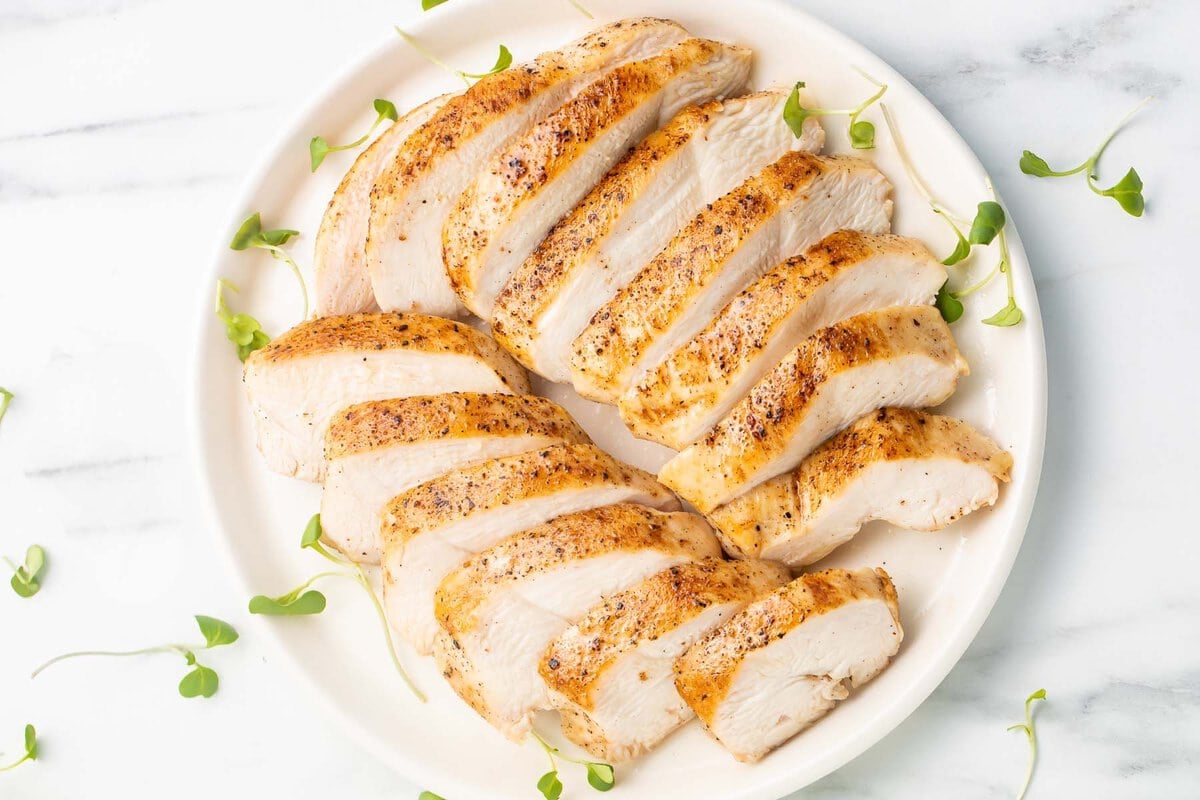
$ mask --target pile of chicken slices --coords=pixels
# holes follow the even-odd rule
[[[355,161],[327,208],[316,242],[318,315],[249,356],[244,373],[260,450],[271,470],[323,484],[322,519],[326,541],[357,561],[381,564],[388,621],[418,653],[432,655],[456,693],[509,738],[525,737],[535,711],[557,709],[567,738],[610,762],[636,757],[695,716],[738,760],[758,760],[885,668],[903,639],[896,589],[881,568],[790,573],[822,559],[872,519],[929,532],[994,501],[1011,468],[1011,456],[964,422],[918,410],[947,400],[968,368],[932,301],[947,275],[922,243],[890,234],[890,183],[868,160],[819,154],[825,135],[813,117],[797,137],[782,120],[783,91],[745,92],[752,54],[743,47],[693,37],[675,22],[645,18],[613,23],[568,46],[420,106],[380,135]],[[523,367],[615,407],[633,434],[679,451],[655,477],[603,453],[560,407],[531,393]],[[455,319],[468,310],[490,324],[494,339]]]

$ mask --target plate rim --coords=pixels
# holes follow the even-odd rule
[[[1028,295],[1021,300],[1036,362],[1027,365],[1034,401],[1033,418],[1025,433],[1029,463],[1027,480],[1017,497],[1006,491],[1006,502],[1017,503],[1011,528],[987,581],[955,630],[905,693],[898,693],[876,711],[871,729],[831,750],[805,774],[787,773],[764,778],[738,795],[738,800],[774,800],[811,784],[850,763],[895,730],[927,700],[960,661],[978,635],[1008,581],[1029,525],[1042,477],[1048,409],[1048,375],[1045,336],[1032,268],[1015,223],[1007,232],[1012,259],[1027,280]],[[206,300],[195,313],[185,406],[192,464],[198,482],[202,518],[237,585],[247,597],[255,591],[221,519],[215,482],[210,474],[213,455],[203,416],[207,334],[212,322],[211,307]],[[468,796],[474,791],[454,776],[428,770],[419,759],[388,745],[337,704],[320,681],[293,656],[278,626],[269,619],[247,614],[257,638],[269,643],[298,684],[365,750],[418,786],[436,784],[455,796]],[[240,215],[268,179],[273,163],[287,144],[307,136],[320,111],[331,103],[339,89],[400,44],[390,33],[331,74],[253,158],[253,165],[226,206],[228,216]],[[842,47],[865,53],[898,78],[890,84],[903,86],[926,111],[931,122],[947,133],[982,177],[989,174],[971,146],[928,97],[874,51],[815,16],[782,0],[739,0],[743,3],[786,15]],[[404,22],[406,31],[420,35],[431,29],[447,25],[485,4],[485,0],[458,0],[435,15],[422,14]],[[200,296],[207,298],[227,247],[227,230],[215,234],[198,279]],[[996,193],[1012,219],[1012,211]]]

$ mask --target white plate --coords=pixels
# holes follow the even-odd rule
[[[1014,453],[1014,476],[994,510],[977,513],[940,534],[910,533],[875,524],[828,560],[831,565],[884,565],[898,584],[906,639],[894,665],[820,722],[757,765],[738,765],[692,723],[650,755],[618,769],[618,785],[609,797],[775,798],[804,786],[849,761],[894,728],[922,702],[955,664],[984,621],[1010,571],[1030,514],[1041,465],[1045,419],[1045,356],[1034,286],[1019,239],[1009,227],[1016,282],[1026,321],[1015,329],[995,329],[978,321],[1005,303],[1001,280],[971,299],[954,333],[974,370],[945,409],[981,427]],[[589,22],[564,0],[455,0],[423,16],[411,31],[446,61],[470,70],[486,69],[502,42],[521,60],[568,42],[604,20],[650,14],[677,19],[695,34],[737,41],[756,49],[755,86],[804,80],[824,107],[853,106],[873,91],[852,68],[859,67],[890,86],[886,97],[917,165],[940,199],[967,216],[985,195],[985,175],[975,156],[933,106],[893,70],[860,46],[798,11],[764,0],[704,4],[685,0],[614,0],[591,3],[598,20]],[[510,744],[469,711],[439,678],[430,661],[402,653],[430,702],[417,704],[391,672],[372,610],[356,587],[328,585],[329,608],[321,617],[258,621],[255,634],[269,634],[363,744],[418,783],[454,800],[537,796],[533,784],[546,766],[540,749]],[[268,226],[299,228],[305,235],[292,248],[304,268],[324,205],[354,153],[333,153],[315,176],[308,169],[307,138],[319,132],[337,143],[355,138],[372,121],[371,99],[388,96],[402,111],[457,84],[455,78],[431,66],[396,38],[391,38],[329,87],[271,150],[229,213],[205,287],[224,275],[244,288],[231,304],[255,314],[275,334],[298,322],[299,299],[286,269],[262,253],[233,253],[225,245],[239,221],[257,209]],[[247,593],[284,591],[321,567],[319,558],[296,547],[303,524],[318,507],[319,489],[266,472],[255,451],[237,361],[207,303],[201,313],[193,410],[199,461],[220,536]],[[878,149],[868,153],[896,183],[895,229],[948,252],[953,242],[948,230],[927,209],[906,180],[878,111],[873,109]],[[602,446],[643,468],[656,469],[667,451],[629,438],[611,410],[579,400],[556,386],[549,393],[568,407]],[[847,151],[844,118],[827,118],[831,151]],[[566,768],[567,797],[591,796],[580,769]],[[973,269],[980,274],[994,263],[995,253],[979,253]]]

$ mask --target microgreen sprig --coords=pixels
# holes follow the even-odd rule
[[[339,577],[354,580],[369,595],[384,632],[385,643],[393,664],[405,684],[421,702],[425,702],[425,696],[415,685],[400,662],[382,605],[368,576],[360,564],[330,552],[320,541],[323,533],[319,514],[315,514],[308,522],[302,534],[300,543],[302,549],[311,549],[342,569],[318,573],[293,590],[276,597],[257,595],[249,601],[249,612],[269,616],[304,616],[322,613],[326,606],[326,598],[321,592],[309,588],[319,580],[330,577]]]
[[[2,559],[12,569],[13,573],[10,584],[15,593],[23,598],[30,598],[37,594],[41,587],[41,575],[46,565],[46,555],[44,549],[39,545],[34,544],[27,548],[24,564],[19,566],[6,556]]]
[[[373,101],[373,106],[377,114],[376,119],[365,134],[352,142],[342,145],[330,145],[324,137],[317,135],[310,140],[310,151],[311,171],[315,173],[327,155],[331,152],[348,150],[356,148],[365,142],[384,120],[397,121],[398,113],[394,104],[386,99],[378,98]]]
[[[948,281],[939,289],[934,303],[946,321],[951,324],[961,318],[964,310],[961,300],[986,286],[998,275],[1002,274],[1006,277],[1007,305],[981,322],[999,327],[1010,327],[1021,323],[1024,315],[1016,301],[1011,256],[1005,229],[1007,220],[1003,207],[997,201],[989,178],[987,188],[993,199],[978,203],[975,217],[968,223],[935,199],[915,167],[888,107],[881,103],[881,110],[893,142],[910,182],[927,203],[932,211],[946,222],[956,235],[955,249],[941,261],[947,266],[953,266],[967,260],[976,245],[985,246],[997,239],[1001,258],[984,279],[963,289],[951,290]],[[962,228],[969,225],[968,233],[964,235]]]
[[[15,395],[10,391],[0,386],[0,420],[2,420],[8,408],[8,407]]]
[[[63,660],[83,656],[104,656],[121,657],[157,653],[174,653],[182,656],[193,669],[184,675],[178,686],[179,693],[185,698],[202,697],[212,697],[218,690],[218,674],[212,669],[199,663],[194,651],[210,649],[234,643],[238,640],[238,633],[230,624],[216,618],[196,614],[195,620],[205,641],[203,645],[183,644],[169,644],[128,651],[80,651],[64,654],[51,659],[34,670],[30,678],[35,678],[48,667]]]
[[[877,87],[877,91],[857,106],[849,109],[807,109],[800,104],[799,91],[807,85],[802,81],[797,82],[785,102],[783,113],[783,118],[797,138],[802,137],[804,123],[810,117],[837,115],[847,115],[849,138],[854,149],[874,149],[875,128],[872,122],[859,119],[860,115],[870,106],[881,98],[888,89],[887,85],[878,82],[859,69],[861,76]]]
[[[562,754],[560,750],[552,746],[535,730],[530,733],[545,752],[550,762],[551,769],[540,777],[536,785],[546,800],[558,800],[563,790],[563,785],[558,776],[558,767],[556,758],[586,767],[587,782],[597,791],[606,792],[615,786],[615,772],[610,764],[577,759]]]
[[[23,741],[25,751],[22,757],[10,764],[4,766],[0,766],[0,772],[8,771],[13,769],[27,761],[36,761],[38,757],[38,745],[36,731],[32,724],[25,724]]]
[[[309,300],[307,287],[300,269],[290,254],[283,246],[291,238],[299,235],[299,231],[287,229],[263,230],[260,215],[257,211],[243,222],[231,240],[229,247],[237,252],[253,248],[263,249],[271,253],[272,257],[285,263],[289,266],[301,288],[303,301],[303,318],[307,320],[309,313]]]
[[[1021,730],[1026,734],[1030,747],[1030,755],[1027,770],[1023,783],[1016,800],[1023,800],[1032,779],[1037,759],[1037,746],[1032,707],[1035,702],[1046,698],[1046,689],[1039,689],[1031,694],[1025,701],[1025,722],[1011,726],[1007,729],[1008,731]]]
[[[225,326],[227,338],[236,346],[239,359],[244,362],[249,355],[269,343],[270,338],[263,330],[258,320],[248,314],[242,313],[235,314],[230,311],[224,297],[224,290],[228,289],[234,293],[238,293],[238,288],[231,282],[221,278],[217,283],[215,306],[215,313]]]
[[[443,61],[422,45],[412,36],[398,26],[393,26],[398,35],[424,58],[434,64],[458,76],[469,86],[476,80],[503,71],[512,65],[513,55],[505,45],[500,44],[498,57],[492,68],[482,73],[470,73],[455,68]]]
[[[1143,216],[1145,205],[1142,180],[1132,166],[1118,182],[1105,190],[1096,183],[1098,179],[1096,172],[1099,160],[1110,143],[1127,122],[1153,98],[1147,97],[1121,119],[1105,138],[1097,149],[1082,163],[1074,168],[1058,171],[1052,169],[1043,158],[1028,150],[1023,151],[1019,164],[1022,173],[1036,177],[1065,177],[1084,172],[1088,187],[1097,195],[1114,199],[1125,212],[1135,217]]]
[[[444,800],[446,799],[429,790],[424,790],[418,795],[418,800]],[[445,2],[445,0],[438,0],[438,2]]]

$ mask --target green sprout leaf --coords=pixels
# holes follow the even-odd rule
[[[1099,192],[1102,196],[1113,197],[1127,213],[1135,217],[1141,217],[1145,208],[1145,201],[1142,193],[1143,183],[1135,169],[1130,168],[1124,177],[1115,185]]]
[[[299,235],[298,231],[290,229],[263,230],[260,214],[256,212],[243,221],[230,241],[230,248],[236,251],[242,251],[254,248],[262,249],[271,253],[272,257],[287,264],[300,286],[303,300],[303,318],[307,319],[309,310],[308,290],[303,277],[297,264],[282,246],[292,238]]]
[[[536,784],[537,788],[547,800],[558,800],[563,792],[563,785],[559,779],[556,769],[546,773],[540,777]]]
[[[229,289],[236,293],[238,288],[226,279],[218,279],[215,307],[215,313],[224,324],[227,339],[235,345],[238,358],[244,362],[249,355],[269,343],[270,338],[262,329],[261,325],[254,317],[244,313],[232,314],[224,298],[224,290]]]
[[[850,125],[849,132],[852,147],[855,149],[874,149],[875,129],[873,123],[866,121],[857,121]]]
[[[418,800],[444,800],[446,799],[429,790],[424,790],[418,795]],[[445,0],[436,0],[434,4],[447,1]]]
[[[310,590],[302,593],[290,592],[277,598],[272,598],[262,595],[256,595],[249,602],[249,613],[272,616],[299,616],[319,614],[326,608],[326,598],[320,591]]]
[[[1036,732],[1032,710],[1033,702],[1046,699],[1046,689],[1039,689],[1028,696],[1025,702],[1025,722],[1011,726],[1007,729],[1008,731],[1021,730],[1026,734],[1030,747],[1030,754],[1027,769],[1023,783],[1016,800],[1023,800],[1026,794],[1032,779],[1037,759],[1037,751]]]
[[[10,585],[16,594],[23,598],[30,598],[37,594],[41,587],[41,576],[46,564],[46,557],[44,549],[40,546],[35,544],[30,546],[26,552],[24,564],[20,566],[14,565],[9,559],[5,558],[5,562],[13,569],[13,575],[10,581]]]
[[[1006,222],[1005,214],[1003,209],[996,201],[983,201],[978,204],[977,213],[972,223],[968,238],[970,244],[989,245],[1004,227]]]
[[[935,303],[944,320],[948,323],[956,322],[962,316],[964,309],[962,302],[948,289],[948,284],[943,284],[936,296]]]
[[[387,99],[378,98],[373,101],[373,107],[377,113],[377,117],[366,133],[357,139],[347,144],[334,146],[329,144],[323,136],[313,136],[309,146],[311,171],[315,172],[320,166],[328,154],[332,152],[354,149],[362,145],[384,120],[396,121],[399,116],[395,105]]]
[[[1023,318],[1023,313],[1019,307],[1015,303],[1014,299],[1010,297],[1006,305],[999,312],[981,321],[985,324],[1000,327],[1010,327],[1019,324]]]
[[[331,150],[330,146],[325,138],[319,135],[312,137],[309,143],[311,171],[314,172],[319,168],[328,154]]]
[[[946,266],[952,266],[966,259],[971,254],[971,245],[956,225],[948,219],[946,220],[955,233],[957,240],[954,250],[946,257],[941,262]]]
[[[586,766],[587,770],[587,779],[589,784],[598,791],[606,792],[612,789],[615,784],[615,774],[612,766],[605,763],[591,762],[587,762]]]
[[[458,72],[462,77],[472,79],[479,79],[505,70],[512,64],[513,58],[512,54],[506,46],[502,44],[499,47],[499,53],[496,61],[492,68],[483,73],[478,73]]]
[[[446,0],[422,0],[421,4],[423,10],[427,11],[440,5],[448,1]]]
[[[803,134],[803,126],[810,114],[809,110],[804,109],[799,100],[799,91],[807,85],[804,81],[798,81],[785,101],[783,112],[783,119],[793,133],[796,138],[801,138]]]
[[[797,138],[802,137],[804,124],[809,117],[836,115],[845,115],[849,117],[848,132],[852,148],[857,149],[873,149],[875,141],[875,126],[867,121],[860,121],[859,116],[871,105],[881,98],[887,90],[887,86],[876,81],[860,71],[861,75],[878,87],[878,91],[853,109],[807,109],[800,103],[799,90],[805,87],[805,81],[797,82],[784,102],[783,117],[785,122]]]
[[[307,548],[318,544],[323,534],[322,526],[319,513],[312,516],[306,526],[302,535],[301,542],[301,548]]]
[[[326,608],[326,597],[318,591],[307,591],[312,584],[324,578],[336,577],[354,580],[369,596],[380,623],[389,655],[397,672],[406,685],[421,702],[425,702],[426,698],[409,677],[397,655],[389,624],[375,589],[362,566],[330,551],[321,543],[322,529],[319,513],[309,519],[302,535],[300,543],[302,549],[312,549],[324,558],[342,569],[318,573],[301,585],[286,594],[276,598],[260,595],[251,598],[249,606],[250,613],[278,616],[295,616],[321,613]]]
[[[0,386],[0,420],[2,420],[14,396],[12,392]]]
[[[0,766],[0,772],[8,771],[28,761],[36,761],[38,758],[38,745],[36,731],[32,724],[27,724],[24,729],[24,753],[21,758],[10,764],[4,766]]]
[[[373,106],[380,118],[395,122],[399,116],[395,105],[391,101],[382,98],[378,98],[373,101]]]
[[[1048,177],[1056,175],[1044,159],[1028,150],[1024,150],[1020,159],[1019,164],[1020,169],[1025,174],[1037,177]]]
[[[1135,217],[1141,217],[1145,209],[1142,182],[1135,169],[1130,168],[1120,181],[1108,189],[1102,189],[1097,186],[1097,166],[1104,152],[1120,130],[1153,97],[1147,97],[1121,119],[1087,160],[1073,168],[1059,171],[1052,169],[1044,159],[1028,150],[1023,151],[1019,164],[1022,173],[1036,177],[1065,177],[1081,173],[1085,174],[1087,185],[1096,195],[1113,198],[1125,212]]]
[[[194,668],[181,679],[178,688],[179,694],[186,698],[193,698],[197,697],[210,698],[217,692],[219,683],[218,674],[213,670],[197,663]]]
[[[231,625],[217,618],[200,615],[196,615],[195,619],[206,642],[205,648],[209,648],[231,644],[237,641],[239,637],[238,633]]]
[[[33,671],[31,678],[35,678],[48,667],[63,660],[85,656],[125,657],[157,653],[173,653],[183,658],[189,667],[194,667],[179,683],[179,693],[185,697],[210,697],[217,691],[218,683],[217,673],[210,668],[198,663],[194,651],[209,649],[230,644],[237,641],[239,637],[235,629],[227,623],[214,617],[195,615],[195,620],[205,640],[204,644],[194,645],[174,643],[126,651],[107,651],[95,650],[79,651],[63,654],[49,660]]]

